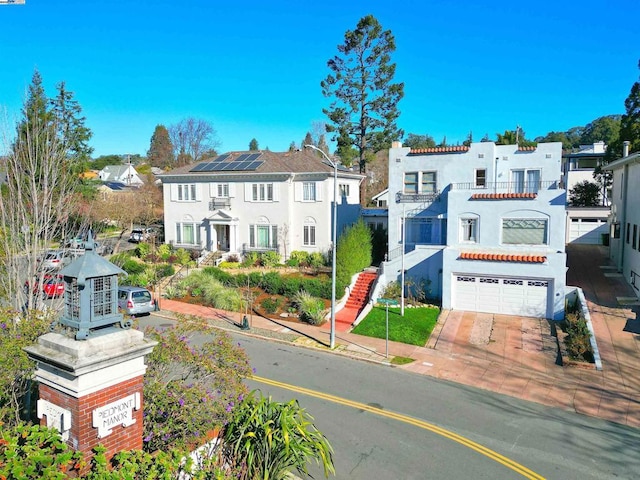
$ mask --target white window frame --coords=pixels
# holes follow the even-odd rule
[[[273,249],[277,248],[278,233],[278,229],[277,225],[270,224],[266,223],[258,223],[254,224],[249,224],[249,244],[250,248],[255,249]],[[258,242],[259,237],[258,233],[259,229],[266,229],[267,235],[267,241],[268,245],[259,245]]]
[[[217,197],[220,198],[228,198],[230,197],[229,192],[229,184],[227,183],[218,183],[217,186]]]
[[[200,246],[202,245],[201,230],[201,224],[196,222],[176,222],[176,244],[181,245]],[[194,241],[191,243],[184,242],[185,234],[185,227],[189,228],[193,228],[193,235]]]
[[[197,193],[196,184],[195,183],[191,184],[177,184],[177,201],[186,202],[193,202],[197,200]]]
[[[273,196],[274,188],[273,183],[253,183],[251,187],[252,197],[252,202],[273,202]]]
[[[461,217],[460,220],[460,243],[478,243],[479,239],[479,222],[477,217]]]
[[[303,246],[316,246],[316,224],[305,224],[303,227]]]
[[[476,170],[475,168],[474,179],[474,184],[475,188],[486,188],[487,186],[487,169],[485,168],[477,168]]]
[[[302,183],[303,195],[303,201],[308,202],[313,202],[317,201],[317,187],[316,182],[310,181],[306,181]]]
[[[536,193],[540,190],[541,176],[541,168],[520,168],[510,170],[510,176],[511,190],[515,193]],[[535,172],[537,172],[537,177],[536,184],[532,184],[528,177]],[[522,182],[518,181],[517,183],[514,178],[514,174],[518,173],[522,171]]]
[[[339,193],[340,197],[347,197],[348,199],[350,192],[350,185],[348,184],[339,184]]]

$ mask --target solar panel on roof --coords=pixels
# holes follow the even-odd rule
[[[245,169],[246,167],[250,162],[243,161],[241,162],[234,162],[232,163],[233,167],[232,170],[237,171],[241,171]]]
[[[220,162],[225,160],[226,159],[231,155],[229,154],[223,154],[219,156],[218,156],[214,161]]]
[[[250,165],[244,170],[255,170],[261,166],[264,162],[262,161],[253,161],[255,162],[251,162]]]
[[[242,154],[237,157],[238,158],[233,159],[233,161],[237,162],[246,160],[250,155],[251,154]]]
[[[255,154],[250,154],[246,160],[249,161],[254,161],[259,157],[261,156],[261,153],[253,153]]]
[[[207,166],[208,162],[203,162],[198,164],[190,170],[191,172],[204,171],[206,166]]]

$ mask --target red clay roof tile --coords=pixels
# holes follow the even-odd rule
[[[547,258],[546,256],[538,255],[527,255],[505,254],[474,252],[461,252],[459,258],[467,260],[478,260],[491,261],[508,262],[531,263],[542,263],[546,262]]]
[[[474,200],[489,200],[512,199],[533,199],[537,198],[537,193],[475,193],[477,194],[472,194],[471,199]]]

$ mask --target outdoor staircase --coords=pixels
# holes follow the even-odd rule
[[[202,267],[209,266],[214,266],[216,265],[216,261],[222,256],[220,251],[215,251],[207,254],[203,259],[198,262],[198,266]]]
[[[348,331],[359,314],[367,304],[372,287],[377,277],[377,272],[365,271],[360,273],[343,309],[336,313],[336,331]],[[329,322],[324,324],[325,328],[330,328]]]

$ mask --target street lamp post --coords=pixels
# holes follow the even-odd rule
[[[333,205],[332,245],[332,275],[331,298],[330,331],[330,348],[335,349],[335,315],[336,293],[336,269],[337,229],[337,196],[338,192],[337,177],[337,167],[338,163],[331,160],[324,151],[314,145],[304,145],[304,148],[310,148],[319,152],[334,169],[334,182]]]

